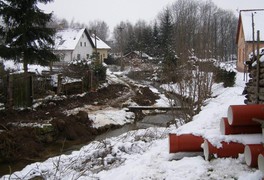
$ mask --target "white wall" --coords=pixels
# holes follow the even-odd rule
[[[93,49],[86,35],[85,34],[84,32],[79,41],[80,42],[78,42],[76,47],[72,54],[72,59],[77,59],[79,53],[80,55],[80,59],[87,59],[87,55],[88,53],[90,57],[91,56],[93,51]]]

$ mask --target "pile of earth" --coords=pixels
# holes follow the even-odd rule
[[[96,91],[87,93],[83,96],[73,96],[59,100],[48,100],[35,109],[4,111],[0,111],[0,130],[1,134],[0,139],[0,176],[9,173],[10,169],[14,171],[24,166],[18,167],[15,164],[22,162],[30,163],[43,160],[51,156],[60,154],[75,145],[88,143],[98,135],[110,130],[120,127],[119,125],[109,125],[96,129],[92,127],[92,122],[89,118],[87,112],[80,111],[79,114],[67,116],[64,112],[65,110],[69,110],[91,104],[100,106],[107,105],[110,101],[128,93],[130,90],[127,86],[120,84],[106,86]],[[139,105],[153,105],[158,97],[148,87],[139,87],[133,88],[134,92],[134,96],[130,98]],[[24,124],[30,124],[28,123],[35,124],[35,126],[24,126]],[[41,128],[38,124],[42,124]]]

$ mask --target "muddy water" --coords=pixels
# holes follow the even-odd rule
[[[95,140],[99,140],[97,141],[103,140],[107,138],[116,137],[124,133],[126,133],[133,130],[144,129],[151,127],[168,127],[166,126],[174,120],[173,114],[172,116],[170,113],[165,113],[163,114],[149,115],[145,116],[142,120],[131,124],[127,124],[123,126],[120,128],[113,130],[108,131],[110,132],[106,132],[96,137]]]
[[[175,119],[173,115],[168,113],[164,114],[161,114],[151,115],[144,117],[142,121],[136,123],[138,128],[143,129],[141,128],[156,127],[166,127]]]
[[[144,129],[150,127],[166,127],[168,122],[170,122],[173,118],[171,115],[166,113],[166,114],[149,115],[142,119],[142,121],[139,121],[131,124],[127,124],[118,129],[110,130],[109,131],[97,136],[95,140],[99,141],[103,140],[107,138],[116,137],[122,134],[133,130]],[[44,159],[41,159],[37,160],[25,160],[18,162],[14,164],[0,164],[0,179],[2,175],[8,174],[12,172],[18,171],[22,169],[27,165],[35,162],[38,161],[40,162],[46,160]],[[88,144],[80,144],[78,145],[73,145],[62,152],[64,154],[71,154],[72,151],[79,150],[79,149]],[[54,146],[50,152],[50,157],[54,156],[59,155],[58,150],[59,149],[61,149],[61,145],[54,145]]]

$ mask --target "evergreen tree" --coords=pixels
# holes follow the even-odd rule
[[[170,60],[168,59],[173,60],[171,59],[173,52],[172,45],[173,27],[173,25],[172,16],[170,11],[167,7],[163,13],[160,17],[160,30],[161,36],[160,34],[160,39],[161,47],[160,45],[161,51],[161,52],[165,61]]]
[[[155,22],[153,27],[152,42],[152,56],[159,57],[160,55],[160,36],[159,29],[158,27],[157,22]]]
[[[126,45],[125,50],[125,54],[128,53],[132,52],[133,51],[137,50],[137,47],[136,36],[134,32],[133,30],[133,32],[128,34],[127,44]]]
[[[153,50],[153,41],[152,36],[153,32],[152,31],[152,27],[150,26],[146,26],[143,30],[143,51],[146,53],[150,55],[151,53],[152,48]]]
[[[51,20],[52,14],[47,14],[45,13],[37,7],[37,3],[48,3],[53,1],[51,0],[0,0],[0,17],[3,21],[4,25],[0,29],[0,34],[3,38],[3,41],[0,45],[0,56],[4,58],[8,58],[13,59],[18,62],[22,61],[24,65],[24,71],[26,74],[28,70],[27,65],[33,63],[37,63],[43,65],[48,65],[49,62],[57,60],[56,56],[52,53],[51,48],[54,43],[53,37],[55,30],[46,26],[47,23]]]
[[[172,79],[174,82],[175,76],[176,75],[174,72],[176,68],[177,64],[176,63],[176,54],[173,49],[173,21],[171,13],[171,12],[168,8],[164,10],[160,17],[160,49],[162,54],[163,62],[163,76],[167,78]]]

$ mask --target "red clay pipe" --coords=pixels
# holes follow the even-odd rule
[[[255,125],[259,123],[252,121],[253,118],[262,119],[264,118],[264,104],[253,104],[251,105],[233,105],[229,106],[228,111],[228,121],[230,125],[235,126],[240,126]]]
[[[262,129],[260,124],[256,125],[246,126],[232,126],[228,123],[228,119],[225,117],[223,117],[220,122],[220,130],[221,134],[225,135],[236,134],[249,134],[262,133]]]
[[[232,142],[226,143],[228,142],[222,142],[222,147],[220,148],[218,148],[212,145],[209,141],[205,139],[204,142],[203,148],[204,150],[204,155],[206,160],[210,160],[214,158],[219,158],[228,157],[237,158],[239,154],[244,152],[244,145],[239,143]]]
[[[258,168],[263,174],[264,172],[264,152],[261,152],[258,156]]]
[[[264,152],[264,146],[261,144],[249,144],[251,145],[246,145],[244,151],[245,160],[247,165],[251,167],[257,167],[258,165],[258,155],[262,152]]]
[[[186,152],[202,152],[203,150],[201,146],[201,145],[203,142],[204,141],[202,137],[193,135],[194,134],[184,134],[180,135],[174,134],[169,134],[169,153]]]

